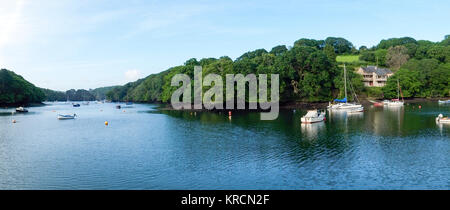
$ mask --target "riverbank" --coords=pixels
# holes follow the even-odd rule
[[[18,103],[20,104],[0,104],[0,107],[3,108],[7,109],[9,108],[26,107],[36,107],[45,106],[45,104],[43,103],[36,103],[22,104]]]
[[[280,102],[280,109],[326,109],[330,102]],[[448,98],[412,98],[410,99],[404,99],[406,104],[414,103],[429,102],[436,102],[439,100],[448,100]],[[221,110],[196,109],[183,109],[183,111],[201,112],[206,111],[218,112],[227,111],[231,111],[227,109]],[[364,106],[369,106],[373,104],[371,101],[377,101],[381,102],[383,100],[374,100],[366,98],[360,100],[360,103]],[[159,110],[165,110],[170,111],[174,110],[170,104],[166,103],[157,103],[160,105]],[[266,111],[259,109],[255,110],[251,110],[247,109],[243,110],[233,109],[232,111],[239,111],[253,112]],[[248,105],[245,106],[248,107]]]

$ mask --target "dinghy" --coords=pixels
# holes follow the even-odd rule
[[[443,117],[443,116],[442,114],[438,114],[440,115],[436,118],[436,122],[439,123],[450,123],[450,119],[447,117]]]
[[[73,107],[80,107],[80,104],[73,104]]]
[[[64,120],[75,119],[75,118],[77,115],[76,114],[70,115],[61,115],[59,114],[57,118],[60,120]]]
[[[310,110],[306,115],[301,118],[301,122],[304,123],[308,124],[321,122],[325,120],[325,113],[317,110]]]

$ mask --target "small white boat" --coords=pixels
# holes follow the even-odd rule
[[[384,106],[385,104],[387,106],[388,105],[390,101],[389,100],[385,100],[382,102]]]
[[[57,118],[60,120],[61,120],[76,119],[74,118],[78,115],[75,114],[71,115],[61,115],[59,114]]]
[[[387,104],[387,106],[392,107],[399,107],[404,106],[404,102],[403,101],[395,100],[391,100],[393,101],[389,101]]]
[[[400,107],[404,106],[403,95],[401,91],[401,89],[400,85],[399,80],[397,80],[398,86],[398,98],[396,99],[390,100],[392,101],[387,102],[387,106],[390,107]],[[400,94],[402,97],[402,101],[400,101]]]
[[[441,123],[450,123],[450,118],[446,117],[442,117],[444,116],[442,114],[438,114],[440,115],[436,118],[436,122]]]
[[[443,101],[439,100],[438,103],[441,104],[450,104],[450,100],[447,100]]]
[[[16,112],[22,113],[26,113],[29,111],[23,107],[18,107],[17,109],[16,107]]]
[[[301,122],[304,123],[308,124],[321,122],[325,120],[325,113],[317,110],[310,110],[306,115],[301,118]]]

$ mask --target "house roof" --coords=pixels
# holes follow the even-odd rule
[[[364,72],[365,73],[371,73],[375,72],[376,74],[381,76],[389,74],[390,74],[394,73],[390,70],[385,68],[379,68],[375,66],[369,66],[365,67],[361,67],[361,68]]]

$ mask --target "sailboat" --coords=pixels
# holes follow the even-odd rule
[[[345,94],[345,98],[343,99],[336,99],[333,101],[338,103],[334,104],[331,104],[331,101],[328,107],[328,109],[335,110],[348,110],[359,109],[359,110],[363,109],[362,105],[361,104],[353,103],[349,103],[347,99],[347,84],[346,67],[344,63],[344,78]],[[356,94],[355,95],[356,97]]]
[[[397,99],[393,99],[392,101],[387,102],[387,106],[390,107],[400,107],[404,106],[403,93],[402,96],[402,101],[400,101],[400,90],[401,92],[400,87],[399,81],[397,78],[398,88],[398,97]]]

